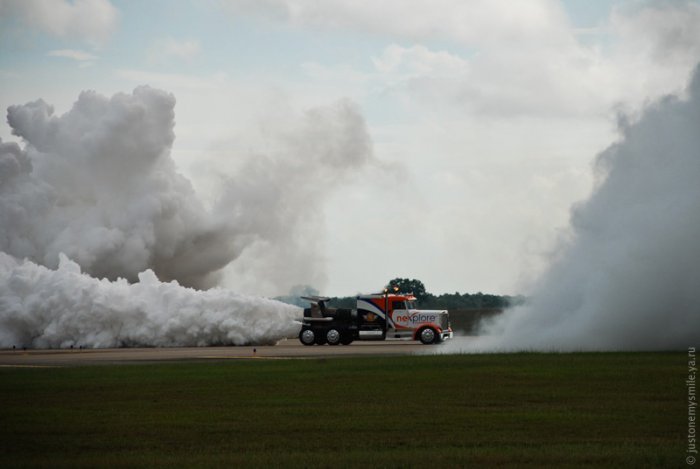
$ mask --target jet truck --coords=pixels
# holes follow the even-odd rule
[[[418,340],[424,344],[436,344],[452,337],[453,333],[449,321],[448,310],[420,310],[415,307],[416,298],[412,294],[380,293],[376,294],[358,296],[356,309],[331,308],[327,304],[330,298],[318,296],[301,297],[310,302],[310,307],[305,309],[299,339],[303,345],[348,345],[356,340],[376,340],[395,339]]]

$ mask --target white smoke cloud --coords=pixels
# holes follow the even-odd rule
[[[265,152],[251,154],[234,173],[243,177],[232,177],[225,183],[218,212],[227,213],[239,239],[247,243],[247,247],[226,272],[226,284],[246,286],[246,291],[253,290],[271,295],[289,291],[294,285],[307,284],[322,288],[326,284],[324,250],[325,232],[324,205],[328,199],[344,192],[365,169],[378,164],[372,153],[372,143],[366,129],[365,122],[356,106],[348,100],[342,100],[332,105],[313,109],[298,118],[267,122]]]
[[[295,284],[321,282],[324,268],[318,247],[324,233],[322,208],[324,200],[340,188],[340,183],[373,161],[370,142],[361,113],[348,101],[313,109],[294,122],[270,129],[266,153],[232,156],[242,161],[234,172],[217,174],[222,198],[208,210],[186,178],[179,173],[170,153],[174,138],[174,96],[148,87],[137,87],[132,94],[119,93],[109,99],[94,92],[83,92],[70,111],[55,117],[53,108],[41,100],[8,108],[8,120],[13,132],[27,142],[24,148],[12,143],[0,144],[0,160],[5,168],[0,183],[0,251],[56,269],[60,252],[65,254],[91,275],[115,280],[118,276],[134,281],[138,273],[150,267],[161,280],[176,279],[187,286],[208,287],[219,283],[222,269],[243,254],[239,269],[255,282],[265,279],[279,295]],[[298,278],[299,271],[314,271],[314,279]]]
[[[299,308],[271,300],[240,295],[217,288],[206,291],[198,291],[180,286],[177,282],[161,283],[150,269],[140,273],[137,282],[131,284],[123,279],[117,281],[99,280],[82,273],[78,265],[61,255],[58,270],[51,270],[28,261],[19,261],[8,255],[0,252],[0,347],[64,348],[68,347],[185,346],[263,344],[273,343],[281,338],[295,335],[300,325],[294,320],[302,315]]]
[[[688,99],[669,96],[649,106],[636,123],[622,117],[620,124],[621,139],[598,156],[597,169],[600,179],[597,189],[589,200],[575,207],[572,213],[571,237],[560,250],[547,273],[540,278],[528,305],[509,310],[484,327],[482,338],[456,341],[448,350],[538,349],[575,350],[630,350],[681,349],[700,343],[700,252],[697,248],[700,237],[700,110],[700,67],[698,67],[688,89]]]
[[[19,258],[26,258],[51,268],[57,267],[59,253],[64,253],[83,267],[86,272],[98,277],[135,279],[138,273],[151,267],[162,280],[176,279],[188,285],[209,286],[215,282],[215,272],[236,257],[228,237],[232,232],[223,219],[207,212],[186,178],[177,172],[169,151],[174,139],[174,97],[168,93],[140,86],[131,94],[118,94],[109,99],[93,92],[83,92],[71,110],[62,116],[55,116],[52,107],[41,100],[8,109],[8,121],[14,134],[23,138],[26,143],[25,151],[13,144],[4,145],[2,158],[12,163],[13,170],[4,175],[0,191],[0,250]]]
[[[269,153],[243,156],[236,172],[219,174],[220,200],[206,204],[200,199],[188,179],[179,173],[170,153],[174,138],[174,96],[143,85],[130,94],[119,93],[109,99],[94,92],[83,92],[70,111],[58,117],[51,106],[41,100],[8,108],[8,124],[24,144],[0,141],[0,246],[5,270],[0,282],[0,329],[9,342],[51,347],[79,341],[86,345],[191,345],[274,341],[295,328],[290,318],[297,311],[262,299],[246,299],[224,291],[200,292],[160,281],[176,280],[185,286],[208,287],[218,284],[224,266],[244,274],[246,281],[270,284],[273,288],[303,282],[309,275],[322,280],[324,267],[319,250],[324,233],[322,202],[339,187],[328,177],[349,177],[373,161],[370,142],[361,113],[349,101],[310,110],[297,122],[271,129]],[[169,317],[173,324],[188,323],[185,333],[152,327]],[[159,293],[175,298],[166,305],[157,302]],[[84,322],[90,326],[76,332],[73,325]],[[107,330],[102,336],[95,332],[104,321]],[[56,324],[68,326],[55,333],[42,331],[56,329]],[[74,272],[79,264],[84,274]]]

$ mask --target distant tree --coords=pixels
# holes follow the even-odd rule
[[[387,287],[390,291],[394,291],[394,287],[397,287],[401,293],[412,293],[416,298],[419,301],[423,300],[428,294],[426,291],[425,285],[420,280],[404,278],[395,278],[388,283]]]

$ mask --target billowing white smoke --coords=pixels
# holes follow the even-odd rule
[[[189,180],[179,173],[170,153],[174,138],[174,96],[148,87],[139,87],[131,94],[118,93],[110,99],[93,92],[83,92],[70,111],[58,117],[43,100],[8,108],[8,120],[13,132],[27,142],[23,148],[14,143],[0,143],[0,251],[55,269],[61,252],[79,264],[85,272],[96,277],[137,279],[137,274],[150,267],[162,281],[174,279],[187,286],[208,287],[219,284],[222,269],[246,253],[242,270],[260,270],[257,282],[284,274],[289,286],[316,279],[295,278],[294,267],[321,272],[323,268],[291,253],[318,250],[318,239],[323,234],[321,202],[336,191],[342,178],[363,169],[372,160],[371,145],[362,116],[350,103],[342,102],[308,111],[303,117],[270,137],[280,142],[270,154],[243,155],[243,163],[235,174],[219,174],[213,180],[221,184],[221,200],[208,209],[195,192]],[[262,269],[251,269],[250,261],[261,257],[274,262]]]
[[[273,343],[280,338],[296,334],[299,327],[295,319],[301,315],[299,308],[271,300],[239,295],[217,288],[201,291],[183,287],[174,282],[161,283],[150,269],[140,273],[137,282],[131,284],[122,279],[114,282],[105,279],[99,280],[82,273],[78,265],[61,254],[58,270],[51,270],[28,261],[19,261],[5,253],[0,253],[0,347],[35,347],[40,348],[79,347],[243,345],[253,343]]]
[[[1,144],[0,155],[3,176],[0,180],[0,250],[19,258],[25,258],[55,269],[61,251],[77,262],[90,275],[115,279],[121,276],[134,281],[139,272],[151,267],[161,279],[177,279],[186,285],[207,286],[215,284],[215,273],[235,257],[230,238],[231,230],[222,219],[207,213],[187,179],[177,172],[169,151],[174,139],[174,97],[170,94],[146,87],[139,87],[131,94],[118,94],[109,99],[93,92],[83,92],[71,110],[62,116],[54,116],[52,107],[41,100],[8,109],[8,121],[14,134],[26,140],[25,150],[13,143]]]
[[[598,156],[597,168],[600,172],[600,183],[591,198],[573,209],[572,216],[572,237],[561,250],[547,273],[539,280],[528,305],[509,310],[484,328],[482,339],[457,341],[452,347],[471,350],[518,349],[553,350],[625,350],[684,349],[700,342],[700,68],[698,66],[689,87],[687,99],[667,97],[648,107],[637,122],[622,119],[620,127],[622,138]]]
[[[57,346],[76,344],[92,346],[133,345],[190,345],[272,342],[293,332],[300,309],[260,298],[247,298],[217,289],[203,292],[179,286],[210,287],[218,284],[222,270],[250,249],[277,252],[276,263],[256,273],[277,279],[284,272],[284,280],[295,284],[294,271],[301,268],[322,270],[322,266],[302,264],[303,259],[288,254],[300,246],[314,246],[323,229],[317,222],[308,233],[304,231],[306,220],[319,221],[319,179],[359,170],[371,159],[371,147],[362,116],[348,102],[308,111],[301,123],[280,138],[285,142],[274,155],[243,163],[241,172],[221,181],[221,201],[207,205],[200,200],[189,180],[179,173],[170,153],[174,138],[174,96],[145,86],[107,98],[94,92],[83,92],[70,111],[58,117],[43,100],[8,108],[8,123],[24,145],[0,141],[0,325],[1,345]],[[334,185],[325,185],[322,190],[332,192]],[[78,264],[85,274],[76,273]]]
[[[300,284],[309,284],[321,289],[326,281],[324,265],[325,245],[324,203],[336,195],[342,197],[346,187],[368,167],[380,165],[373,157],[371,142],[362,116],[353,104],[347,100],[341,100],[331,105],[313,109],[293,118],[285,118],[282,123],[272,117],[266,124],[264,152],[254,152],[245,159],[235,173],[243,177],[232,176],[223,186],[217,212],[225,213],[235,231],[235,241],[246,244],[241,254],[225,273],[228,283],[242,285],[268,295],[278,295]]]

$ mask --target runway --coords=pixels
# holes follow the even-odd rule
[[[428,351],[441,345],[425,346],[416,341],[411,341],[355,342],[347,346],[340,345],[336,346],[304,346],[296,339],[283,340],[275,346],[184,347],[180,348],[120,348],[116,349],[4,350],[0,351],[0,367],[53,367],[110,364],[144,363],[153,362],[180,361],[296,359],[348,356],[405,355]]]

